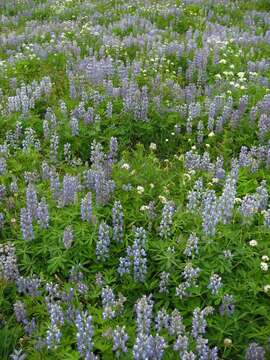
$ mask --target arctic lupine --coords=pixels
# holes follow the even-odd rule
[[[208,283],[208,288],[214,296],[215,295],[219,292],[219,291],[222,286],[222,281],[221,277],[217,274],[213,274],[210,278],[209,285]]]
[[[113,351],[116,353],[116,356],[118,356],[117,354],[123,353],[126,353],[128,349],[127,348],[126,342],[128,341],[129,337],[125,330],[125,326],[122,327],[118,326],[117,326],[115,330],[113,332]]]
[[[191,234],[188,239],[187,242],[186,247],[184,251],[184,255],[190,257],[196,257],[194,256],[198,255],[198,245],[199,241],[198,237],[194,234]]]
[[[31,214],[27,208],[23,208],[21,209],[20,218],[20,222],[22,235],[24,240],[32,240],[35,238],[32,221],[33,221]]]
[[[29,213],[31,217],[37,219],[38,200],[37,195],[35,188],[32,184],[30,184],[27,186],[26,193],[26,208]]]
[[[123,240],[123,209],[121,203],[118,201],[117,200],[114,204],[112,211],[113,231],[113,240],[117,242],[122,242]]]
[[[49,227],[49,212],[47,203],[45,198],[42,198],[38,205],[37,210],[37,221],[40,227],[46,229]]]
[[[17,263],[17,259],[14,245],[10,243],[6,243],[8,244],[1,244],[0,247],[0,277],[5,280],[8,281],[13,281],[17,279],[19,275],[19,271]]]
[[[146,233],[144,229],[140,227],[141,228],[135,228],[134,231],[134,242],[132,247],[131,254],[133,262],[134,280],[139,282],[143,282],[145,280],[147,273],[147,264],[146,243]]]
[[[76,338],[77,336],[77,348],[80,355],[82,357],[88,360],[93,360],[97,359],[92,350],[93,350],[93,341],[92,339],[94,334],[94,330],[92,322],[92,316],[90,315],[86,312],[82,312],[78,311],[76,315],[75,323],[77,331]]]
[[[92,219],[92,193],[90,192],[89,191],[81,201],[81,219],[84,221],[90,222]]]
[[[166,238],[170,236],[171,234],[171,230],[173,223],[173,218],[175,211],[175,207],[174,203],[170,202],[169,202],[165,204],[162,211],[162,217],[159,229],[160,236]]]
[[[64,315],[62,309],[60,305],[56,303],[48,303],[47,306],[48,306],[48,310],[50,317],[50,323],[48,329],[46,333],[46,344],[49,350],[50,349],[55,349],[59,346],[61,339],[62,336],[60,327],[64,324]]]
[[[98,240],[96,244],[96,254],[98,258],[99,259],[104,260],[109,257],[110,236],[110,228],[106,223],[102,222],[99,227],[98,238]]]
[[[73,230],[71,226],[67,226],[64,230],[63,237],[63,244],[66,249],[69,249],[71,246],[74,239],[74,235]]]
[[[156,360],[170,358],[213,360],[218,358],[218,344],[223,358],[265,359],[268,354],[268,335],[262,331],[258,340],[241,314],[249,297],[249,287],[262,291],[250,305],[249,318],[256,328],[267,328],[266,319],[256,317],[256,305],[264,314],[270,286],[267,282],[268,255],[266,246],[270,223],[268,187],[270,162],[270,96],[268,92],[270,63],[266,56],[270,42],[269,17],[264,1],[184,0],[178,3],[157,1],[143,2],[136,7],[133,2],[80,1],[28,0],[22,2],[6,0],[1,8],[0,111],[1,125],[0,138],[0,272],[5,333],[9,339],[3,355],[19,360],[46,351],[51,358],[77,356],[85,360],[112,357]],[[202,294],[212,301],[215,311],[214,325],[222,330],[223,316],[233,316],[235,310],[234,293],[236,287],[242,301],[237,304],[238,321],[229,321],[227,331],[232,334],[241,327],[239,339],[216,339],[209,321],[209,337],[206,328],[206,318],[214,309],[200,307],[205,303]],[[18,339],[12,335],[17,320],[26,335]],[[110,332],[110,345],[99,335]],[[116,290],[123,291],[127,298],[122,295],[113,295]],[[237,266],[241,244],[241,266]],[[241,339],[253,337],[248,345]],[[159,199],[163,207],[158,217]],[[211,271],[222,271],[222,278]],[[242,219],[246,230],[240,231]],[[240,272],[241,267],[252,270]],[[225,283],[227,295],[222,294]],[[10,311],[10,300],[15,312]],[[43,309],[48,304],[48,315]],[[226,281],[229,272],[232,281]]]

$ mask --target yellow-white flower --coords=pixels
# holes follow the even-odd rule
[[[121,168],[127,170],[129,170],[130,169],[130,165],[127,163],[123,163],[125,164],[122,164]]]
[[[226,347],[230,347],[232,344],[232,340],[228,338],[225,338],[224,341],[224,346]]]
[[[140,211],[144,211],[148,210],[149,207],[146,205],[142,205],[140,209]]]
[[[140,186],[137,186],[137,191],[139,194],[143,194],[144,190],[144,187]]]
[[[242,201],[242,199],[240,198],[235,198],[234,202],[237,204],[237,203],[241,203]]]
[[[265,262],[261,262],[260,265],[261,270],[266,272],[267,270],[268,272],[268,264]]]
[[[164,204],[168,202],[167,201],[166,197],[165,197],[161,195],[159,195],[159,200],[162,201],[160,202]]]
[[[243,78],[245,75],[245,73],[243,72],[238,72],[237,75],[239,78]]]
[[[257,244],[258,244],[256,240],[251,240],[249,243],[249,245],[253,247],[257,246]]]
[[[183,177],[184,175],[184,178],[188,178],[186,179],[191,180],[191,175],[188,173],[184,173]]]

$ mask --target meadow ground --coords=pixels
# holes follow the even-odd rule
[[[0,359],[27,360],[127,359],[148,360],[171,359],[194,360],[236,359],[257,360],[270,359],[270,96],[270,1],[263,0],[1,0],[0,8]]]

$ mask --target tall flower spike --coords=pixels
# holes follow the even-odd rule
[[[23,208],[21,209],[20,218],[20,222],[22,234],[24,240],[32,240],[35,238],[33,228],[32,221],[32,217],[30,213],[27,208]]]
[[[62,309],[60,305],[56,303],[50,303],[49,301],[48,306],[48,310],[50,317],[50,323],[49,327],[47,331],[46,342],[48,349],[56,349],[60,343],[62,335],[61,332],[60,328],[64,323],[64,315]]]
[[[65,175],[63,180],[63,184],[62,199],[64,205],[74,204],[76,200],[76,196],[79,189],[79,181],[77,176]]]
[[[102,288],[102,294],[101,292],[103,311],[103,318],[104,320],[108,318],[111,319],[113,319],[114,318],[116,314],[114,309],[116,304],[115,296],[112,289],[111,288],[107,286],[107,287]]]
[[[254,342],[250,344],[246,352],[245,356],[245,360],[264,360],[265,358],[265,351],[263,347],[258,345],[258,344]]]
[[[59,135],[58,137],[57,133],[55,133],[51,135],[50,142],[50,157],[51,161],[56,162],[58,159],[59,140]]]
[[[134,280],[139,282],[143,282],[145,279],[147,272],[147,256],[145,248],[146,246],[146,234],[145,230],[141,227],[139,228],[135,228],[134,231],[134,237],[135,237],[132,249],[133,262],[134,272]]]
[[[77,341],[77,345],[78,351],[81,357],[86,359],[89,360],[93,360],[97,359],[93,352],[93,345],[94,347],[93,340],[94,330],[92,322],[92,316],[90,315],[86,312],[81,313],[83,312],[78,311],[76,316],[75,323],[77,330],[77,335],[76,333]]]
[[[168,293],[168,286],[170,273],[163,271],[160,276],[159,288],[159,292],[162,293]]]
[[[213,274],[210,279],[208,286],[207,286],[209,290],[210,290],[213,295],[216,295],[219,291],[222,286],[222,281],[221,277],[217,274]]]
[[[125,326],[121,327],[120,328],[119,324],[113,332],[113,351],[117,352],[115,353],[119,353],[121,352],[125,353],[127,352],[127,348],[126,344],[129,338],[129,337],[125,330]]]
[[[169,202],[165,204],[162,211],[162,217],[160,225],[160,236],[164,238],[169,237],[171,234],[171,229],[173,222],[173,216],[175,211],[175,207],[173,203],[171,202]]]
[[[71,226],[67,226],[64,231],[63,238],[63,242],[64,246],[66,249],[70,248],[74,239],[74,237],[73,230]]]
[[[27,186],[26,193],[26,207],[31,217],[37,219],[38,200],[36,191],[34,185],[30,184]]]
[[[218,201],[214,191],[212,190],[207,190],[205,194],[202,203],[202,209],[203,227],[204,233],[207,235],[212,236],[215,234],[217,225],[220,219],[220,213],[218,205]]]
[[[114,204],[112,211],[113,225],[113,240],[117,242],[122,242],[123,240],[123,209],[121,203],[118,201],[117,200]]]
[[[81,219],[84,221],[90,222],[92,219],[92,196],[91,192],[88,192],[85,196],[81,201]]]
[[[184,255],[190,257],[195,257],[193,256],[198,255],[198,238],[195,234],[191,234],[188,239],[186,247],[184,251]]]
[[[41,201],[38,206],[37,211],[37,221],[40,227],[46,229],[49,227],[49,213],[48,206],[44,197],[43,199],[42,197]]]
[[[0,278],[1,278],[8,281],[13,281],[18,278],[19,274],[17,263],[17,260],[15,252],[15,248],[13,244],[9,243],[5,244],[0,244]]]
[[[28,356],[22,352],[24,351],[21,349],[20,350],[14,349],[11,355],[10,354],[10,359],[13,360],[26,360],[26,356]]]
[[[204,335],[206,331],[206,325],[207,325],[205,317],[206,317],[206,312],[203,310],[199,310],[201,309],[197,308],[193,311],[192,326],[192,331],[191,333],[194,339],[196,339],[200,336]]]
[[[106,223],[102,222],[99,227],[98,240],[96,244],[96,254],[98,258],[99,259],[104,260],[109,257],[110,236],[109,231],[110,233],[110,228]]]
[[[136,319],[136,323],[137,333],[148,334],[150,333],[150,330],[152,318],[152,312],[154,303],[150,294],[148,297],[145,295],[137,301],[135,305]]]

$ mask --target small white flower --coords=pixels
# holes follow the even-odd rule
[[[164,204],[168,202],[167,201],[166,197],[165,197],[161,195],[159,195],[159,200],[162,201],[160,202]]]
[[[226,64],[228,62],[224,59],[222,59],[218,62],[221,64]]]
[[[237,203],[241,203],[242,201],[242,199],[240,198],[235,198],[234,202]]]
[[[196,146],[194,144],[191,148],[192,150],[196,150]]]
[[[262,258],[262,260],[266,262],[269,261],[269,257],[267,255],[263,255]]]
[[[163,191],[167,194],[169,194],[170,191],[169,190],[165,185],[163,188]]]
[[[188,178],[186,179],[191,180],[191,175],[187,173],[184,173],[183,177],[184,175],[184,178]]]
[[[139,194],[143,194],[144,190],[144,187],[140,186],[137,186],[137,191]]]
[[[155,151],[157,149],[157,145],[154,143],[150,143],[149,149],[153,151]]]
[[[239,78],[243,78],[245,74],[244,72],[238,72],[237,75]]]
[[[218,183],[219,182],[219,178],[212,178],[212,182],[214,183]]]
[[[152,190],[154,188],[154,184],[152,183],[149,184],[149,185]]]
[[[269,293],[270,291],[270,284],[266,284],[268,285],[265,285],[263,289],[265,293]]]
[[[208,137],[214,137],[215,135],[215,133],[214,132],[210,132],[208,135]]]
[[[208,149],[210,146],[210,144],[206,143],[205,145]]]
[[[268,272],[268,264],[265,262],[261,262],[260,265],[261,270],[266,272],[267,270]]]
[[[140,211],[144,211],[143,212],[149,209],[150,208],[146,205],[142,205],[144,206],[141,206]]]
[[[232,340],[228,338],[225,338],[224,341],[224,346],[226,347],[230,347],[232,344]]]
[[[259,74],[256,72],[249,72],[249,75],[253,76],[257,76]]]
[[[253,247],[257,246],[257,244],[258,244],[256,240],[251,240],[249,243],[249,245]]]
[[[130,169],[130,165],[127,163],[123,163],[125,164],[122,164],[121,168],[127,170],[129,170]]]
[[[181,155],[177,158],[181,161],[185,160],[184,159],[184,155],[183,154]]]

